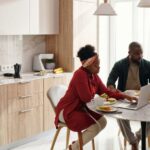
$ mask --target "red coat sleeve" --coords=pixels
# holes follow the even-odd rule
[[[81,101],[85,102],[86,103],[91,101],[91,100],[94,96],[91,92],[89,86],[88,76],[87,73],[81,70],[75,73],[73,78],[75,87],[78,95]]]

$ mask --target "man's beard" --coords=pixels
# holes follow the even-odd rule
[[[132,63],[134,63],[138,65],[140,64],[141,60],[142,59],[138,60],[131,59]]]

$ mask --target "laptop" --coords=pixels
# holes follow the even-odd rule
[[[132,103],[128,101],[129,102],[125,101],[127,102],[123,101],[117,101],[117,103],[112,106],[115,107],[122,108],[136,110],[148,104],[150,99],[150,84],[147,85],[143,86],[142,86],[140,90],[140,94],[138,100],[138,102],[136,103]]]

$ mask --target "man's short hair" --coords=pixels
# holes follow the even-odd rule
[[[142,48],[141,45],[137,42],[131,42],[129,45],[129,52],[130,52],[135,49],[141,49],[142,52]]]

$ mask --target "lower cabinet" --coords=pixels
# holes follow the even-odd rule
[[[13,114],[8,114],[8,131],[9,143],[13,142],[17,140],[25,138],[30,137],[39,133],[43,131],[43,106],[39,106],[37,107],[31,108],[12,113]]]
[[[55,115],[51,105],[48,98],[47,97],[47,92],[50,87],[55,85],[62,84],[68,84],[69,78],[65,76],[59,76],[57,77],[53,77],[42,79],[38,79],[30,81],[20,83],[16,83],[5,85],[0,85],[0,147],[4,145],[9,144],[18,140],[34,136],[42,132],[50,129],[54,127],[54,119]]]
[[[7,128],[7,123],[8,125],[7,120],[7,86],[5,85],[0,85],[0,145],[3,145],[8,143],[8,139]]]
[[[30,137],[42,132],[43,130],[43,79],[39,79],[41,80],[36,80],[20,83],[12,84],[8,85],[8,142],[11,143],[13,142],[21,139]]]

